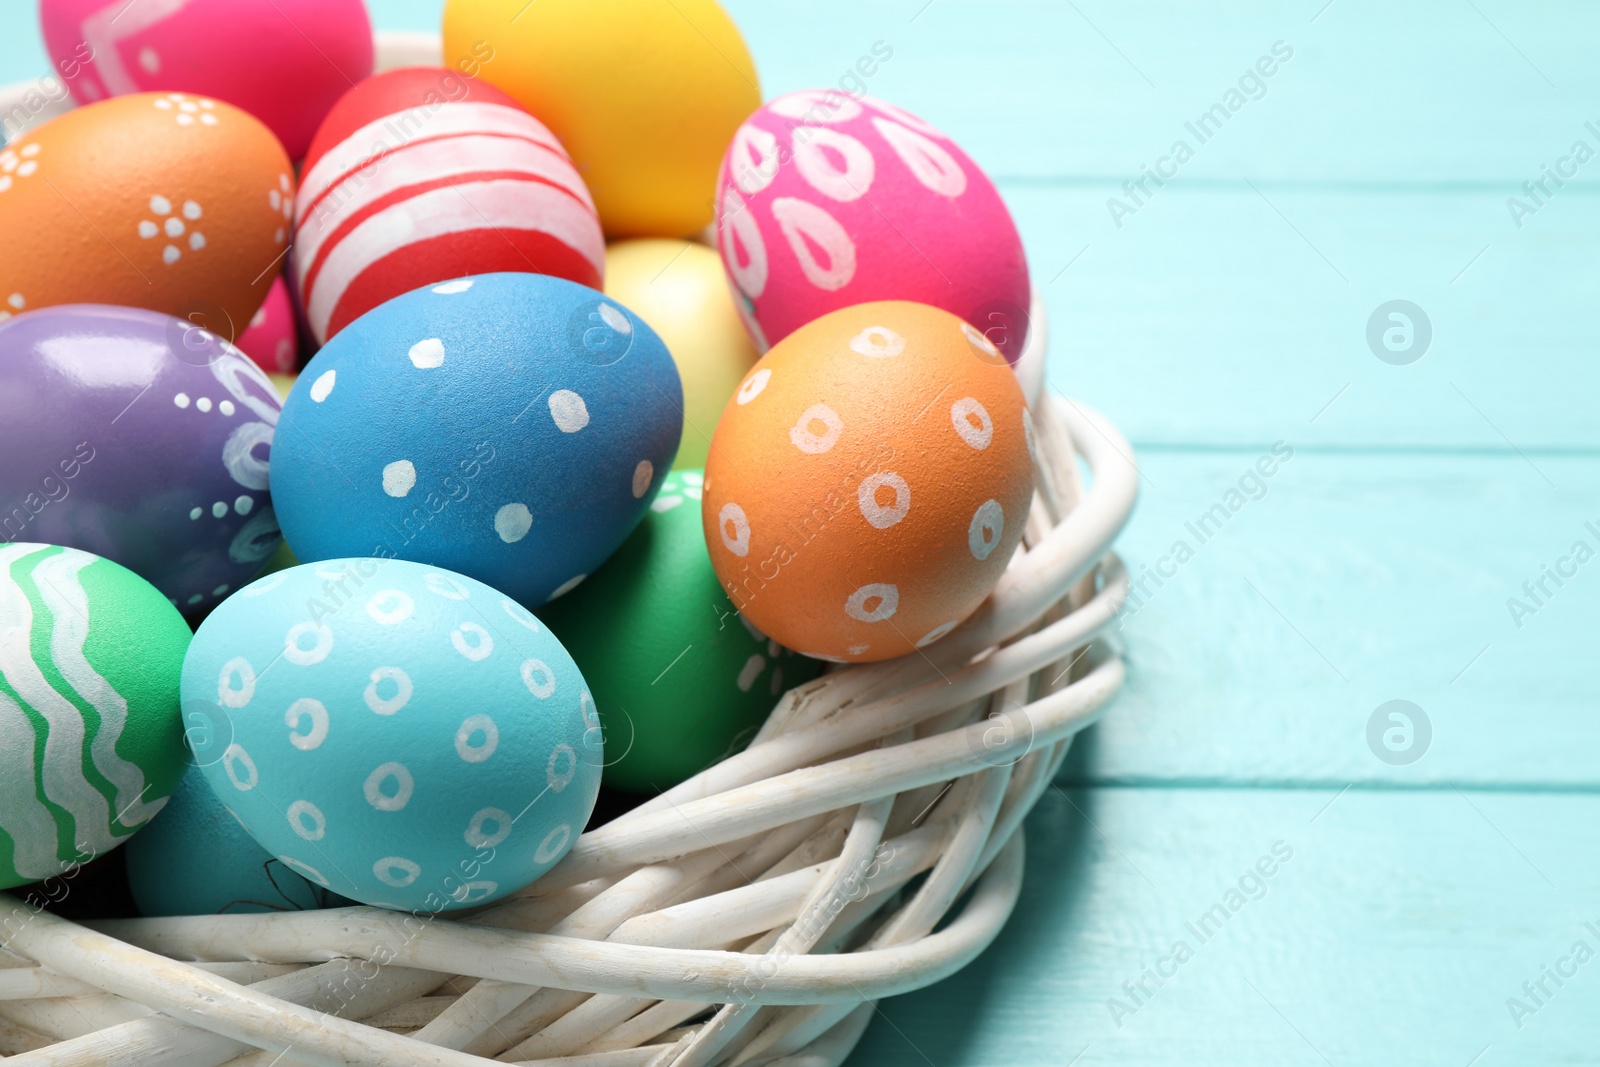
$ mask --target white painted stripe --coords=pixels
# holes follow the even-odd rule
[[[13,841],[13,864],[18,874],[29,880],[37,880],[58,872],[62,868],[58,856],[57,827],[52,814],[36,796],[36,772],[33,761],[35,742],[33,723],[10,697],[0,692],[0,829]]]
[[[489,170],[524,174],[559,185],[594,212],[593,202],[569,161],[547,148],[524,140],[472,135],[441,141],[432,141],[408,147],[393,154],[366,175],[354,174],[339,184],[299,224],[296,236],[296,262],[309,272],[330,235],[350,218],[383,198],[411,187]]]
[[[543,231],[585,257],[599,273],[603,271],[604,242],[597,222],[561,191],[539,183],[510,179],[498,179],[435,189],[373,215],[351,231],[326,257],[307,301],[308,317],[317,336],[326,341],[328,323],[341,297],[362,271],[380,258],[421,241],[440,236],[489,228]]]
[[[85,43],[90,46],[94,69],[110,95],[117,96],[141,91],[124,65],[119,42],[134,36],[180,12],[191,0],[148,0],[140,5],[131,4],[126,0],[112,0],[85,18],[79,27]]]
[[[120,757],[114,749],[126,726],[128,711],[126,699],[88,663],[83,651],[90,624],[89,604],[78,574],[99,557],[69,548],[40,562],[35,569],[35,583],[56,624],[51,637],[51,654],[55,667],[79,696],[96,710],[101,722],[90,747],[93,764],[116,789],[115,813],[126,826],[137,826],[155,815],[164,804],[164,799],[143,800],[146,784],[141,767]]]
[[[0,671],[22,702],[47,721],[42,780],[46,797],[66,810],[75,822],[75,842],[96,854],[112,849],[118,842],[110,832],[111,814],[107,799],[83,776],[82,763],[86,728],[79,710],[50,686],[34,662],[27,637],[32,632],[34,620],[31,602],[10,575],[12,565],[28,556],[46,550],[44,546],[28,544],[0,545],[0,618],[18,637],[0,642]]]
[[[302,178],[296,201],[297,217],[311,207],[314,201],[352,172],[366,166],[376,156],[423,138],[450,137],[472,134],[499,134],[520,137],[539,143],[564,157],[568,155],[553,134],[534,117],[519,109],[496,103],[462,102],[441,104],[436,108],[421,106],[390,114],[359,128],[323,156]]]

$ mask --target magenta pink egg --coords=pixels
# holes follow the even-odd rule
[[[281,275],[274,282],[265,300],[236,341],[236,346],[261,368],[270,373],[293,374],[298,366],[298,344],[296,319],[286,278]]]
[[[1014,363],[1026,340],[1030,289],[1025,255],[1016,227],[994,184],[954,142],[929,124],[897,107],[870,97],[854,99],[836,90],[795,92],[766,103],[739,127],[722,164],[717,203],[718,244],[741,311],[757,345],[764,350],[804,324],[840,308],[873,301],[908,300],[944,308],[976,326]]]
[[[371,23],[363,0],[133,0],[41,0],[41,20],[47,47],[59,73],[79,104],[142,91],[183,91],[213,97],[237,106],[257,117],[279,137],[292,160],[301,158],[319,123],[343,91],[372,72],[374,58]]]

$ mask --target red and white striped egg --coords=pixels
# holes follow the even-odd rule
[[[307,152],[295,214],[295,269],[298,291],[313,333],[323,343],[361,314],[392,298],[422,286],[464,276],[507,271],[549,274],[599,289],[603,281],[604,239],[592,198],[560,142],[543,124],[494,87],[445,69],[407,68],[370,77],[349,90],[329,113]]]
[[[1016,226],[992,181],[954,142],[923,120],[887,102],[828,90],[791,93],[768,102],[742,123],[724,157],[717,195],[718,243],[744,322],[762,352],[805,324],[843,307],[883,300],[907,300],[943,308],[973,325],[1013,364],[1026,342],[1030,284],[1024,251]]]

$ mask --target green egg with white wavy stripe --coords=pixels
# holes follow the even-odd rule
[[[668,474],[646,517],[611,558],[575,590],[537,610],[571,655],[590,684],[605,734],[606,760],[602,781],[610,787],[641,793],[668,788],[745,747],[784,691],[818,676],[822,663],[779,646],[741,617],[722,589],[707,552],[701,518],[702,471],[676,469]]]
[[[192,633],[177,610],[153,585],[116,563],[76,549],[29,543],[0,544],[0,889],[55,876],[117,847],[162,809],[186,767],[179,692],[182,663]]]

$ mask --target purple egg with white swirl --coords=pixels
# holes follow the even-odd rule
[[[88,304],[37,309],[0,321],[0,541],[33,541],[74,547],[111,559],[145,577],[187,614],[203,612],[252,578],[281,540],[268,491],[268,459],[282,404],[270,380],[232,344],[188,322],[148,310]]]

